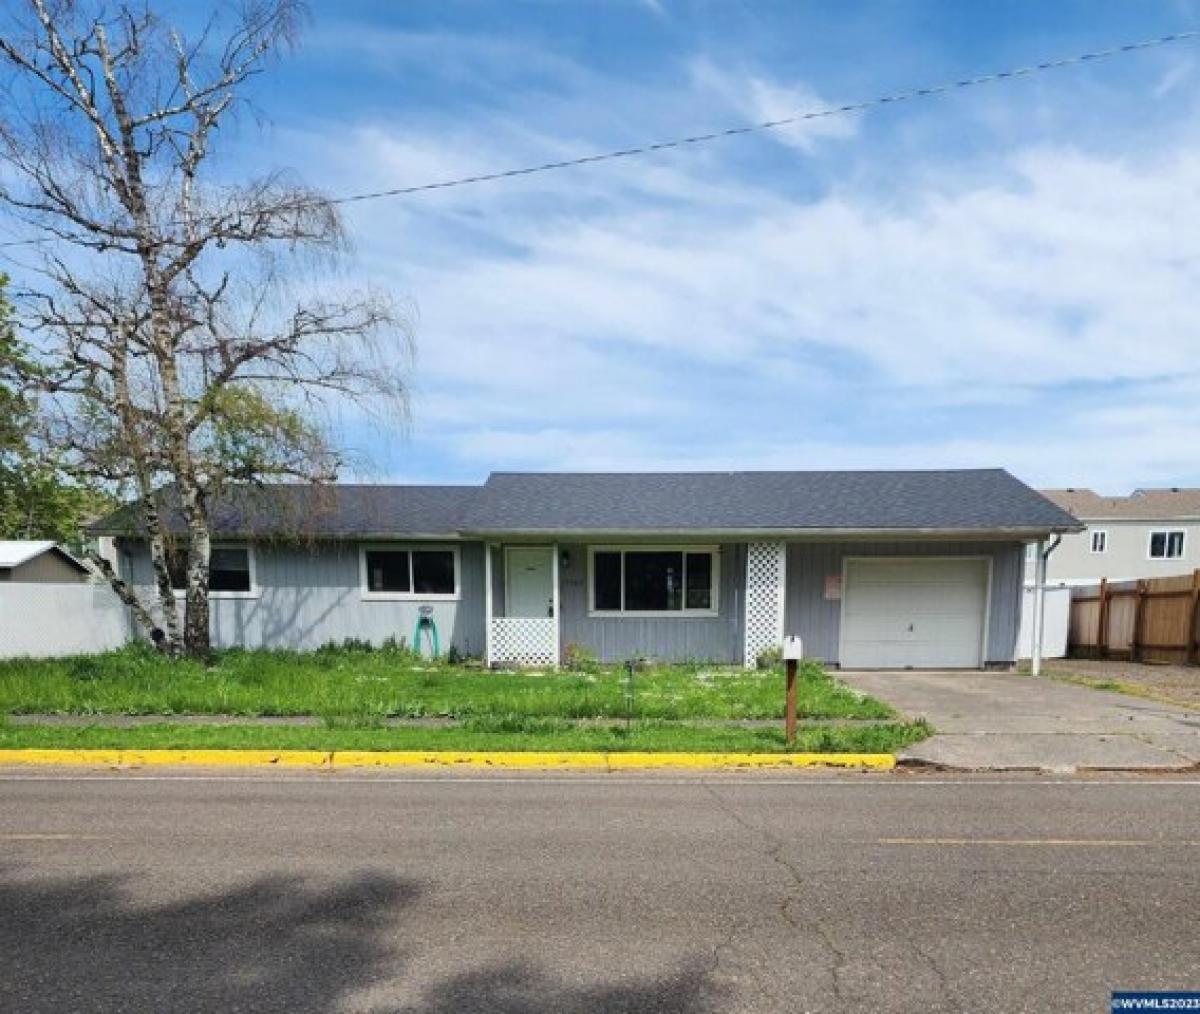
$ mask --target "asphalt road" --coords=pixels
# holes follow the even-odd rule
[[[1107,1011],[1112,988],[1200,988],[1200,780],[881,775],[551,776],[332,774],[98,775],[0,770],[0,1011],[391,1011],[568,1014],[734,1011]]]

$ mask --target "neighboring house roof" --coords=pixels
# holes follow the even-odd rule
[[[88,566],[50,540],[0,540],[0,569],[15,569],[46,553],[54,553],[86,574],[91,572]]]
[[[237,488],[216,501],[210,510],[213,536],[375,537],[512,533],[761,532],[819,530],[854,532],[871,531],[1040,532],[1078,530],[1076,520],[1004,470],[648,473],[494,473],[483,486],[281,485]],[[138,534],[141,530],[134,507],[125,507],[90,528],[93,534]],[[165,506],[162,513],[169,531],[184,532],[178,508]]]
[[[1178,488],[1146,488],[1134,490],[1131,495],[1123,497],[1102,496],[1087,488],[1048,489],[1041,491],[1046,497],[1076,517],[1085,520],[1200,520],[1200,488]]]
[[[466,515],[465,529],[482,532],[653,532],[659,531],[736,532],[824,530],[863,531],[920,531],[1071,530],[1079,527],[1075,520],[1002,469],[918,471],[788,471],[668,473],[493,473]]]
[[[326,484],[322,485],[276,484],[258,487],[240,486],[216,498],[210,509],[211,532],[216,537],[252,536],[345,537],[408,535],[451,535],[456,533],[469,499],[480,487],[454,486]],[[135,505],[126,505],[88,528],[94,535],[134,535],[144,531]],[[175,497],[167,495],[161,508],[164,524],[169,531],[181,535],[186,529]]]

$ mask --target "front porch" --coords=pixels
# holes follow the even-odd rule
[[[754,666],[761,651],[782,644],[787,553],[783,542],[724,543],[622,544],[607,541],[539,544],[491,542],[485,546],[485,659],[487,666],[558,667],[565,643],[577,643],[607,663],[643,656],[669,662],[710,662]],[[635,574],[634,557],[644,572]]]
[[[485,547],[485,662],[488,668],[499,665],[526,667],[557,667],[561,661],[560,618],[559,550],[557,544],[541,545],[488,543]]]

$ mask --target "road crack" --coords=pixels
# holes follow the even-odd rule
[[[933,973],[938,985],[938,990],[947,1009],[954,1010],[959,1009],[956,1005],[950,986],[948,977],[935,958],[933,954],[922,947],[918,940],[914,938],[909,943],[912,951],[920,957],[928,966]]]
[[[787,843],[766,828],[748,821],[721,797],[708,782],[700,782],[721,811],[734,822],[751,833],[764,844],[759,852],[787,875],[791,888],[780,900],[777,909],[781,920],[793,930],[802,931],[810,926],[830,955],[829,969],[833,996],[839,1008],[845,1008],[847,1001],[844,991],[844,973],[847,962],[846,954],[822,920],[816,918],[802,924],[792,912],[792,906],[801,900],[800,895],[810,887],[801,873],[783,853]]]

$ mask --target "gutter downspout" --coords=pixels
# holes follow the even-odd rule
[[[1048,559],[1061,543],[1062,535],[1056,535],[1047,547],[1046,542],[1039,542],[1035,571],[1035,627],[1031,652],[1031,673],[1035,676],[1040,675],[1043,653],[1045,617],[1045,590]]]

